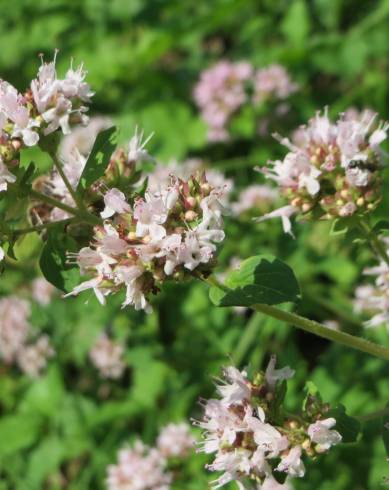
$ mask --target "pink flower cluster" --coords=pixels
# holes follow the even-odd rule
[[[0,299],[0,357],[6,365],[16,364],[25,374],[31,377],[37,377],[47,365],[47,360],[54,355],[54,351],[51,346],[47,336],[42,335],[33,343],[29,342],[29,338],[31,334],[31,326],[28,319],[30,314],[30,304],[26,301],[15,296],[11,296]]]
[[[105,207],[101,214],[105,221],[103,226],[96,226],[91,247],[83,247],[75,258],[82,274],[91,274],[92,278],[76,287],[71,294],[77,294],[87,289],[93,289],[100,302],[104,304],[106,295],[125,289],[127,295],[122,306],[131,305],[138,309],[151,310],[146,298],[152,293],[156,293],[164,281],[170,278],[181,279],[186,275],[196,273],[207,274],[212,266],[217,244],[224,239],[219,199],[221,191],[210,186],[204,174],[197,179],[193,177],[187,181],[175,179],[166,187],[156,192],[146,191],[144,198],[137,198],[132,206],[127,201],[124,194],[116,188],[110,189],[104,196]]]
[[[240,62],[234,63],[226,60],[218,62],[217,64],[202,72],[200,79],[194,90],[194,97],[197,104],[202,112],[202,117],[209,127],[208,137],[210,141],[224,141],[228,139],[227,125],[232,115],[247,101],[248,97],[245,87],[245,83],[251,79],[253,70],[250,64],[246,62]]]
[[[15,177],[8,168],[17,165],[17,157],[19,149],[23,146],[33,146],[37,144],[42,136],[48,135],[60,128],[64,134],[69,134],[71,125],[88,122],[85,114],[88,109],[85,104],[89,103],[93,93],[85,80],[86,73],[81,66],[76,69],[70,68],[63,79],[59,79],[56,72],[55,61],[49,63],[42,63],[36,79],[32,80],[30,87],[24,94],[20,94],[12,85],[0,79],[0,191],[7,189],[7,184],[15,181]]]
[[[258,373],[251,381],[245,371],[240,372],[235,367],[229,367],[224,370],[224,380],[217,387],[219,398],[202,402],[204,409],[203,420],[194,423],[204,430],[204,440],[199,450],[209,454],[215,454],[213,462],[206,467],[211,471],[223,472],[213,483],[213,488],[219,488],[232,481],[236,481],[241,489],[245,488],[245,482],[257,482],[259,488],[272,488],[276,474],[286,473],[291,477],[302,477],[306,471],[302,458],[304,452],[310,455],[327,451],[331,446],[341,442],[341,436],[337,431],[332,429],[336,422],[333,418],[309,420],[280,414],[280,407],[274,404],[279,396],[280,382],[293,376],[294,372],[288,367],[280,369],[275,368],[276,357],[272,357],[265,373]]]
[[[140,440],[136,440],[132,447],[121,449],[118,454],[118,464],[108,466],[107,486],[109,490],[169,490],[174,477],[174,474],[168,470],[169,458],[178,459],[184,459],[188,454],[194,443],[194,439],[191,435],[187,424],[182,423],[180,424],[170,424],[163,428],[160,433],[157,440],[157,447],[149,447],[143,444]]]
[[[288,73],[282,65],[276,64],[269,65],[270,66],[257,70],[254,76],[254,94],[253,98],[255,102],[260,103],[269,99],[277,99],[281,100],[285,99],[298,90],[298,85],[292,82]]]
[[[132,448],[121,449],[118,454],[118,465],[109,465],[108,469],[107,484],[109,490],[169,490],[172,476],[166,469],[166,460],[156,448],[150,448],[144,445],[141,441],[137,440]]]
[[[123,359],[124,349],[123,345],[117,342],[112,341],[106,334],[101,334],[94,344],[89,354],[90,359],[92,363],[98,370],[102,378],[117,379],[121,377],[125,368],[125,364]]]
[[[292,83],[287,72],[282,66],[275,64],[255,71],[253,67],[247,62],[232,62],[225,60],[217,63],[201,73],[200,79],[194,90],[194,99],[201,111],[202,117],[208,126],[208,140],[213,141],[225,141],[229,139],[228,126],[233,115],[239,111],[244,104],[249,103],[258,104],[270,99],[275,100],[284,100],[297,90],[297,85]]]
[[[185,458],[194,446],[195,442],[195,438],[191,435],[188,424],[183,422],[184,423],[171,423],[162,428],[157,439],[157,448],[165,458]]]
[[[370,320],[364,324],[368,327],[377,327],[385,324],[389,331],[389,267],[387,263],[382,260],[377,266],[371,267],[364,270],[365,275],[370,276],[374,278],[374,284],[367,284],[358,286],[355,292],[354,307],[355,313],[364,313],[371,316]],[[388,244],[386,240],[385,244],[386,248]]]
[[[42,277],[38,277],[32,281],[32,296],[35,301],[42,306],[47,306],[50,302],[55,291],[55,287],[45,279]]]
[[[290,151],[283,160],[272,161],[269,167],[260,169],[267,177],[275,181],[283,194],[288,200],[290,204],[260,218],[259,221],[274,217],[282,217],[285,232],[291,232],[290,216],[297,214],[310,217],[329,219],[367,213],[375,208],[380,199],[382,156],[379,146],[387,137],[388,124],[375,124],[376,114],[372,116],[368,113],[356,119],[346,119],[342,114],[335,123],[331,122],[326,109],[324,114],[319,113],[299,130],[297,145],[286,138],[279,139]]]
[[[276,200],[278,196],[277,190],[266,185],[258,184],[254,184],[247,187],[241,191],[238,197],[238,201],[232,204],[232,209],[235,215],[240,215],[246,213],[255,211],[260,212],[266,212]]]

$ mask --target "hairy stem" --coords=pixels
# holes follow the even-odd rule
[[[315,321],[306,318],[291,312],[288,312],[274,306],[263,304],[255,304],[250,307],[256,311],[292,325],[305,331],[321,337],[341,344],[346,346],[369,354],[376,357],[389,361],[389,349],[362,338],[329,328]],[[223,285],[214,277],[210,275],[206,280],[209,284],[225,291],[230,291],[227,287]]]

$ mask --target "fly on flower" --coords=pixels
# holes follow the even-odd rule
[[[323,114],[319,113],[305,126],[301,127],[294,142],[275,135],[289,151],[283,160],[277,160],[258,170],[275,181],[289,205],[258,218],[257,222],[278,216],[282,218],[284,231],[291,233],[290,217],[294,215],[319,219],[331,219],[356,215],[363,215],[374,210],[381,198],[381,188],[383,161],[383,155],[379,145],[386,139],[389,123],[376,123],[377,115],[367,112],[361,117],[351,118],[342,114],[335,123],[331,122],[326,108]]]

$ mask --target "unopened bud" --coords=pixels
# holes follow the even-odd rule
[[[187,204],[191,207],[195,207],[197,203],[197,201],[195,197],[191,196],[189,196],[186,200]]]
[[[288,422],[288,427],[289,425],[290,429],[297,429],[299,427],[298,423],[294,420]]]
[[[308,451],[311,447],[311,443],[310,439],[305,439],[301,446],[302,446],[302,448],[306,451]]]
[[[321,454],[327,451],[328,450],[324,447],[320,445],[317,445],[315,448],[315,452],[319,454]]]
[[[340,196],[344,199],[347,199],[349,195],[349,194],[348,190],[344,189],[340,192]]]
[[[291,202],[291,205],[297,207],[299,207],[301,204],[301,198],[299,197],[294,198]]]
[[[212,189],[211,185],[207,182],[202,184],[201,183],[201,187],[200,185],[202,191],[205,196],[209,195]]]
[[[365,203],[365,201],[363,197],[359,197],[361,198],[358,198],[356,202],[357,206],[363,206]]]
[[[190,210],[186,212],[184,216],[186,221],[192,221],[196,219],[198,215],[195,211],[191,210]]]
[[[12,147],[17,151],[21,148],[22,144],[20,140],[18,139],[13,139],[11,142]]]

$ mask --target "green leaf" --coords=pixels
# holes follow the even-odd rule
[[[29,191],[30,191],[32,179],[33,179],[36,168],[35,164],[31,161],[30,163],[26,169],[21,168],[22,172],[18,178],[19,185],[19,189],[23,196],[24,196],[28,195]]]
[[[332,221],[330,232],[330,236],[335,236],[344,234],[348,232],[350,223],[348,219],[346,218],[338,218]]]
[[[57,366],[51,366],[48,370],[46,374],[32,384],[26,392],[20,404],[20,410],[24,413],[30,413],[39,414],[45,417],[52,418],[63,408],[63,401],[65,393],[65,389],[61,373]]]
[[[0,421],[0,456],[8,455],[19,451],[30,446],[38,439],[41,426],[42,419],[33,413],[24,413],[26,414],[21,414],[5,416]]]
[[[63,441],[57,436],[49,436],[41,442],[37,448],[32,452],[27,462],[27,476],[28,482],[36,488],[42,488],[44,480],[46,479],[48,475],[56,470],[60,464],[63,458]]]
[[[65,232],[61,225],[48,229],[48,237],[41,254],[40,261],[40,268],[45,278],[52,284],[59,289],[65,292],[70,292],[79,282],[80,277],[79,268],[75,265],[69,265],[67,262],[67,252],[78,252],[77,243]]]
[[[212,302],[218,306],[244,306],[248,307],[258,304],[266,304],[271,305],[289,302],[297,302],[300,298],[300,291],[298,283],[291,268],[289,266],[273,256],[262,255],[260,256],[254,256],[244,261],[238,270],[231,273],[226,280],[226,289],[223,290],[217,287],[212,287],[210,291],[210,297]]]
[[[314,382],[308,380],[305,385],[306,396],[305,397],[302,404],[303,412],[309,417],[315,417],[322,412],[323,408],[323,402],[319,390]]]
[[[92,184],[101,177],[103,176],[112,155],[115,149],[116,145],[114,141],[116,137],[116,127],[114,126],[100,132],[97,136],[90,154],[83,170],[78,186],[77,191],[84,191]]]
[[[309,15],[306,4],[303,0],[294,0],[291,4],[281,24],[281,30],[289,42],[294,45],[302,46],[306,40],[310,30],[310,22]]]
[[[388,233],[389,231],[389,220],[379,220],[373,227],[373,232],[375,232],[377,234],[384,233],[382,232]]]
[[[347,415],[344,407],[341,403],[328,412],[326,413],[326,417],[332,417],[336,419],[336,424],[335,429],[341,434],[342,438],[342,442],[347,443],[355,442],[357,439],[360,432],[361,426],[360,422],[356,419]]]

